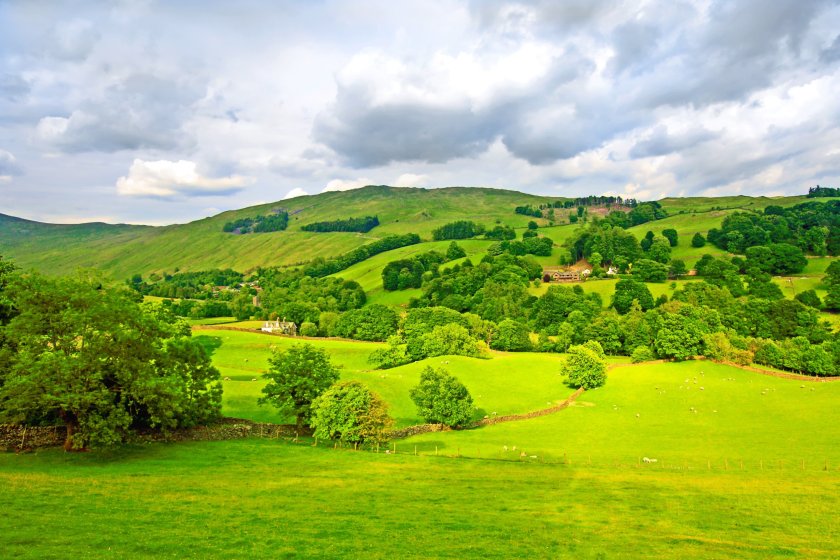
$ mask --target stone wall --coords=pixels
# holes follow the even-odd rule
[[[243,419],[225,418],[214,425],[175,430],[166,434],[159,432],[148,431],[132,435],[128,441],[133,443],[144,442],[207,441],[217,441],[255,437],[275,438],[312,435],[308,428],[298,433],[295,425],[281,425],[266,423],[258,423]],[[64,442],[66,432],[64,426],[38,427],[0,424],[0,450],[11,451],[24,451],[36,448],[61,446]]]

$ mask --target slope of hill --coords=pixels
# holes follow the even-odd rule
[[[223,213],[189,223],[161,227],[101,224],[53,225],[0,215],[0,255],[16,262],[19,266],[57,274],[66,274],[79,267],[95,267],[121,280],[137,273],[167,272],[229,267],[246,272],[260,266],[289,265],[308,261],[316,257],[332,257],[389,234],[413,232],[428,241],[434,228],[454,220],[472,220],[491,227],[499,223],[521,228],[534,218],[514,213],[515,206],[532,205],[565,199],[498,189],[456,187],[439,189],[395,188],[384,186],[369,186],[361,189],[300,197]],[[711,207],[757,209],[773,204],[788,206],[804,201],[805,197],[766,198],[729,197],[694,199],[663,199],[662,204],[673,215],[667,220],[640,226],[632,230],[641,237],[648,229],[659,231],[666,227],[674,227],[681,233],[681,243],[688,251],[675,257],[690,260],[703,253],[689,250],[688,242],[694,231],[704,232],[718,224],[727,211],[708,211]],[[290,216],[288,230],[280,232],[239,235],[222,232],[224,224],[236,219],[266,214],[279,209],[287,210]],[[302,232],[299,227],[310,223],[376,214],[382,224],[366,234]],[[575,226],[560,226],[545,232],[559,243],[571,234]],[[537,219],[544,226],[547,220]]]

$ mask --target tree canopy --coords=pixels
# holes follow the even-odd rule
[[[292,345],[287,351],[275,351],[269,359],[269,371],[263,376],[270,381],[262,390],[264,396],[259,399],[259,404],[270,404],[277,408],[280,415],[295,415],[298,428],[302,428],[310,416],[312,402],[338,380],[339,372],[331,362],[327,352],[308,343]]]
[[[190,329],[162,307],[138,304],[130,291],[106,286],[94,275],[81,275],[76,278],[49,278],[34,274],[17,277],[2,292],[13,303],[16,314],[4,328],[0,353],[0,420],[27,424],[62,421],[66,429],[65,450],[113,444],[123,441],[136,428],[172,429],[213,421],[219,416],[221,403],[219,375],[200,343],[190,337]]]

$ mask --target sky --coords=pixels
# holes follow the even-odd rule
[[[301,195],[379,184],[406,187],[486,186],[554,196],[611,194],[648,200],[671,196],[771,195],[802,194],[813,185],[840,186],[840,0],[556,1],[353,0],[285,1],[0,1],[0,212],[45,222],[182,223],[224,211]]]

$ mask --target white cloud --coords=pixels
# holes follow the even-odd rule
[[[251,178],[234,175],[228,177],[214,178],[206,177],[198,173],[196,163],[188,160],[170,161],[166,160],[150,161],[135,159],[127,176],[120,177],[116,182],[117,191],[120,195],[129,196],[170,198],[178,195],[189,196],[203,196],[225,195],[237,192],[252,182]]]
[[[354,190],[374,183],[369,179],[364,177],[353,180],[334,179],[328,182],[326,186],[321,192],[330,192]]]
[[[308,196],[310,194],[302,188],[294,188],[287,193],[283,198],[283,200],[304,196]]]
[[[398,187],[422,187],[428,185],[430,179],[428,175],[421,175],[410,173],[404,173],[396,179],[393,186]]]

